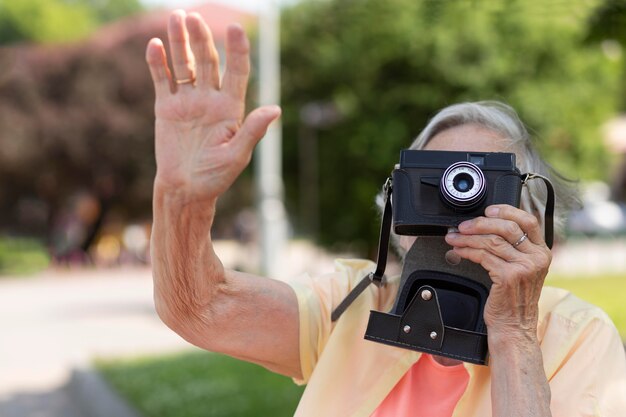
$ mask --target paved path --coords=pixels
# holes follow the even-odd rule
[[[0,417],[83,417],[81,410],[73,401],[65,387],[72,369],[86,367],[94,358],[139,355],[186,349],[190,346],[162,324],[153,309],[151,276],[148,269],[99,270],[46,272],[36,277],[17,279],[0,278]]]

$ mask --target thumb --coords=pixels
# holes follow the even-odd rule
[[[264,135],[265,135],[269,125],[281,115],[281,111],[280,106],[272,105],[258,108],[251,112],[245,119],[234,140],[237,144],[237,146],[242,147],[246,152],[251,152]]]

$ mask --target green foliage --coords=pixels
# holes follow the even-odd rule
[[[626,3],[622,0],[604,0],[600,6],[592,13],[588,20],[588,31],[586,37],[587,42],[607,45],[611,48],[620,55],[624,46],[626,46]],[[626,108],[626,66],[622,64],[622,72],[620,90],[620,110],[624,111]],[[616,51],[615,48],[616,45],[620,48]]]
[[[10,1],[4,0],[0,5],[0,39],[3,44],[21,41],[47,42],[70,41],[87,35],[97,25],[94,17],[85,6],[68,4],[60,0],[40,0]]]
[[[573,277],[549,276],[546,282],[546,285],[567,289],[580,298],[602,308],[611,318],[615,324],[623,340],[626,340],[626,307],[624,303],[624,294],[626,294],[626,277],[618,275],[608,276],[588,277]]]
[[[292,416],[302,393],[302,388],[297,386],[287,378],[272,373],[258,366],[213,353],[202,352],[164,357],[145,358],[127,361],[99,362],[98,367],[109,382],[123,395],[146,417],[223,417]]]
[[[596,41],[600,41],[607,39],[619,40],[623,42],[626,41],[626,3],[622,0],[605,0],[594,12],[589,18],[589,28],[588,39]]]
[[[133,14],[143,10],[143,8],[140,0],[64,0],[73,4],[74,4],[86,7],[92,11],[99,22],[106,22],[115,20],[119,18]]]
[[[494,99],[512,104],[537,136],[539,146],[554,165],[576,178],[603,178],[608,157],[601,140],[599,126],[615,112],[620,62],[611,61],[604,56],[599,45],[583,42],[587,19],[597,1],[569,3],[533,0],[466,1],[363,0],[308,0],[284,11],[282,33],[283,97],[285,138],[295,138],[303,131],[300,111],[309,102],[331,103],[341,114],[341,121],[329,127],[308,127],[316,132],[319,150],[321,239],[324,244],[357,240],[371,250],[378,234],[378,225],[372,199],[397,161],[400,149],[407,147],[432,115],[439,109],[455,102]],[[288,139],[284,145],[288,195],[293,203],[298,190],[298,140]]]
[[[23,41],[43,43],[72,41],[86,36],[100,24],[140,10],[141,6],[138,0],[107,0],[103,1],[93,0],[0,0],[0,44],[6,44]]]
[[[34,239],[0,237],[0,276],[5,275],[11,275],[11,276],[31,274],[45,269],[48,265],[50,260],[45,247],[42,243]]]

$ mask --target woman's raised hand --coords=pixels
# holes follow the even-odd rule
[[[147,46],[146,56],[156,93],[155,113],[156,117],[155,144],[157,167],[155,187],[167,192],[174,192],[188,202],[213,202],[226,191],[249,162],[255,146],[265,133],[270,123],[281,115],[278,106],[268,106],[257,108],[244,118],[245,98],[250,70],[249,53],[249,42],[242,28],[233,24],[227,28],[225,69],[221,78],[219,68],[219,57],[209,28],[199,14],[177,10],[172,13],[169,20],[168,31],[172,68],[168,66],[164,45],[160,39],[152,39]]]

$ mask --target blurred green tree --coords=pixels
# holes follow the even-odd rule
[[[309,1],[302,2],[284,11],[282,21],[282,101],[284,109],[286,187],[292,211],[302,210],[295,201],[298,193],[307,193],[306,185],[297,181],[300,166],[313,157],[310,180],[319,182],[319,202],[302,200],[300,206],[319,205],[320,237],[324,244],[353,242],[363,252],[375,249],[379,226],[372,199],[397,161],[400,149],[406,147],[437,109],[459,101],[497,99],[512,104],[535,133],[538,144],[552,163],[574,178],[599,178],[604,177],[607,155],[599,138],[599,125],[615,112],[618,65],[606,57],[599,46],[583,43],[588,18],[598,3],[527,0],[479,1],[348,0]],[[302,152],[303,145],[315,150]]]
[[[622,0],[606,0],[589,16],[588,31],[586,38],[587,42],[592,45],[599,45],[606,51],[608,55],[619,61],[621,68],[621,74],[619,87],[619,109],[623,115],[626,110],[626,66],[623,59],[623,50],[626,45],[626,2]],[[626,202],[626,154],[621,151],[621,161],[617,161],[612,170],[613,176],[611,183],[611,198],[617,201]]]
[[[537,135],[538,143],[553,164],[575,178],[603,178],[607,159],[597,127],[617,109],[621,59],[609,59],[599,43],[583,42],[589,32],[598,1],[482,0],[304,0],[283,11],[282,45],[285,175],[289,208],[298,231],[305,231],[309,218],[319,218],[319,240],[326,245],[351,243],[363,255],[375,248],[379,225],[373,198],[398,159],[400,149],[407,146],[437,109],[462,100],[500,99],[513,105]],[[100,200],[100,205],[128,219],[149,216],[153,174],[153,91],[143,57],[147,38],[164,35],[162,22],[148,17],[106,27],[86,43],[4,48],[0,52],[0,204],[0,227],[20,232],[44,233],[52,218],[76,190],[91,190]],[[38,12],[4,13],[31,4],[64,4],[85,12],[91,26],[118,13],[130,13],[136,0],[74,0],[0,0],[0,40],[36,40]],[[220,201],[232,208],[217,213],[231,216],[243,195],[247,204],[253,200],[249,176]],[[84,22],[77,17],[56,23],[59,31]],[[49,217],[38,223],[32,220],[36,215]],[[45,41],[65,39],[47,35]],[[46,209],[38,205],[43,199]]]
[[[599,44],[615,57],[621,57],[623,47],[626,45],[626,2],[623,0],[606,0],[589,16],[588,30],[586,40],[591,44]],[[621,66],[622,72],[621,81],[620,108],[622,111],[626,110],[626,66],[621,60]]]
[[[0,45],[18,42],[33,42],[42,43],[71,41],[85,36],[90,33],[100,24],[138,11],[142,9],[141,3],[137,0],[0,0]]]
[[[93,12],[99,22],[102,23],[116,20],[120,18],[134,14],[144,10],[141,0],[64,0],[69,1],[73,4],[81,5],[87,8]]]

